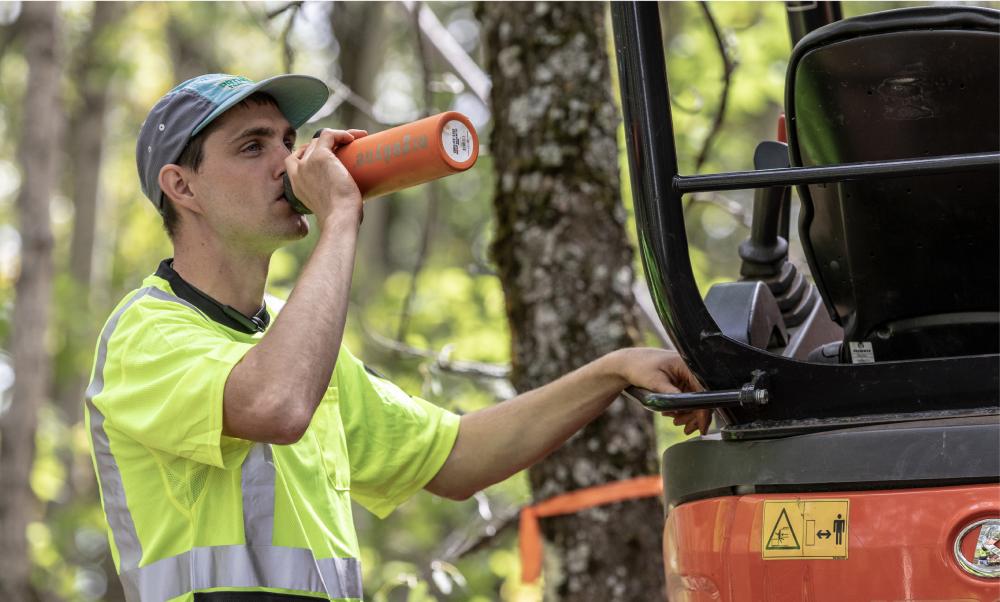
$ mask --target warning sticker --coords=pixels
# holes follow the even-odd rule
[[[849,347],[851,358],[853,364],[862,364],[875,363],[874,353],[872,343],[868,342],[850,342]]]
[[[798,500],[764,501],[763,506],[761,554],[763,559],[847,559],[848,553],[849,501],[845,499],[829,500],[811,500]]]

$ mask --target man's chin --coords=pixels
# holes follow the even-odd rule
[[[281,225],[274,224],[258,234],[258,241],[265,247],[269,248],[270,252],[302,239],[306,237],[309,233],[310,229],[309,223],[304,215],[297,215],[295,219],[291,219],[281,222]]]

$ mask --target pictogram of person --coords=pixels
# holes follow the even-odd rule
[[[835,541],[836,545],[841,545],[843,541],[843,536],[845,529],[846,525],[846,521],[843,519],[841,514],[838,514],[836,519],[833,522],[833,529],[835,536]]]

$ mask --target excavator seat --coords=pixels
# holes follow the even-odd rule
[[[1000,219],[1000,179],[997,170],[979,170],[943,174],[860,180],[800,186],[800,236],[815,283],[833,320],[844,328],[844,343],[834,356],[841,364],[998,353],[1000,304]],[[789,64],[786,89],[789,159],[795,167],[998,151],[1000,140],[1000,10],[950,6],[899,9],[837,22],[813,31],[795,46]]]

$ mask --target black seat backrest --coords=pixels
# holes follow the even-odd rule
[[[876,361],[998,352],[1000,299],[999,182],[997,169],[936,175],[803,186],[798,190],[802,205],[800,235],[817,286],[833,318],[845,328],[845,343],[871,342]],[[1000,11],[966,7],[926,7],[889,11],[841,21],[812,32],[796,45],[789,64],[786,95],[791,165],[807,166],[998,151],[1000,138]],[[851,360],[846,343],[842,361]]]

